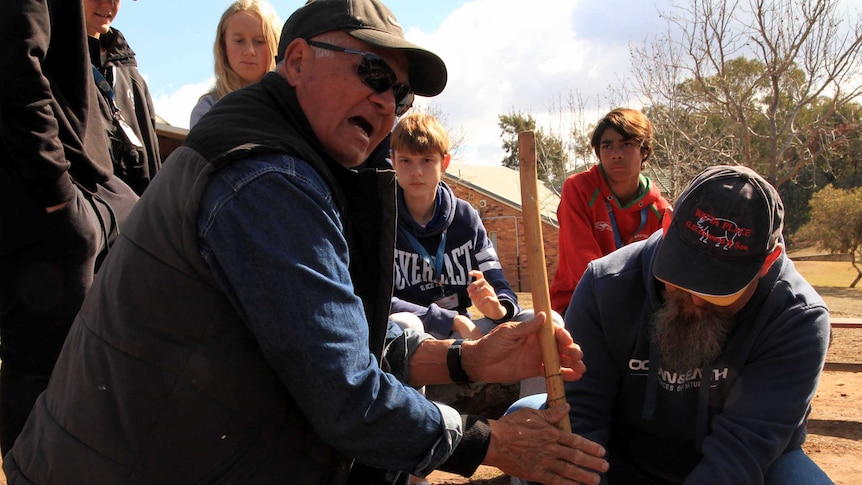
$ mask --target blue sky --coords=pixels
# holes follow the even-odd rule
[[[145,73],[153,95],[168,93],[185,84],[196,83],[212,76],[212,48],[217,23],[223,11],[234,0],[176,0],[170,3],[170,13],[166,9],[167,2],[156,0],[122,0],[120,12],[113,25],[124,33],[136,53],[141,71]],[[453,0],[420,1],[416,0],[391,0],[385,3],[396,13],[400,23],[406,26],[415,26],[425,31],[436,29],[449,13],[465,2]],[[272,0],[271,2],[283,21],[305,0],[282,1]]]
[[[449,129],[463,136],[464,144],[457,158],[465,164],[498,165],[504,156],[496,116],[516,111],[533,114],[543,124],[554,125],[553,106],[573,92],[589,100],[596,118],[612,107],[628,102],[613,98],[613,87],[629,75],[629,42],[639,43],[666,27],[654,3],[628,0],[472,0],[387,0],[388,4],[404,28],[408,39],[441,55],[449,71],[449,83],[442,95],[418,102],[433,105]],[[212,45],[219,16],[232,0],[177,0],[170,3],[152,0],[123,0],[114,26],[123,32],[138,57],[139,68],[148,82],[158,114],[173,125],[187,127],[189,112],[196,101],[212,84]],[[283,21],[306,0],[270,0]],[[660,5],[667,5],[670,0],[655,0]]]

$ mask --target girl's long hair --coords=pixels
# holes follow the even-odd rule
[[[226,33],[227,23],[231,16],[239,12],[247,12],[255,15],[261,20],[263,33],[269,53],[267,72],[273,70],[275,66],[275,58],[278,45],[281,22],[273,7],[265,0],[237,0],[226,9],[219,22],[213,49],[214,55],[214,62],[215,84],[211,90],[203,96],[214,95],[218,99],[231,92],[243,86],[242,80],[230,66],[228,61],[226,49]]]

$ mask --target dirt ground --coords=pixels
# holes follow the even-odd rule
[[[854,371],[844,370],[824,370],[813,404],[808,426],[809,435],[804,447],[805,451],[825,470],[837,485],[855,485],[862,481],[862,354],[862,328],[854,329],[835,329],[833,342],[827,355],[827,363],[851,363],[860,364]]]

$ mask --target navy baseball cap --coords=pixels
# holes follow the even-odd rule
[[[783,226],[784,206],[775,188],[753,170],[740,166],[714,166],[703,171],[693,180],[675,203],[671,222],[665,233],[655,259],[653,273],[658,280],[694,294],[713,304],[724,306],[732,304],[756,277],[766,259],[780,243]]]

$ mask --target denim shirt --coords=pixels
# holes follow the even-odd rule
[[[455,409],[433,402],[380,368],[368,345],[369,332],[362,302],[354,293],[349,268],[349,251],[332,193],[320,175],[304,161],[282,154],[260,154],[232,163],[212,175],[200,205],[198,228],[200,249],[221,287],[255,337],[265,357],[318,434],[340,452],[370,466],[424,475],[434,470],[450,456],[462,437],[461,417]]]

